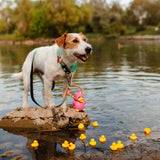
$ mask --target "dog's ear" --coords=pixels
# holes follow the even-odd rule
[[[56,44],[60,47],[63,47],[64,46],[67,35],[67,33],[64,33],[63,35],[55,40]]]
[[[84,34],[81,32],[78,34],[82,36]]]

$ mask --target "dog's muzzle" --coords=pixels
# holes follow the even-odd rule
[[[85,54],[81,55],[81,54],[74,53],[74,57],[75,56],[80,60],[84,62],[87,62],[88,58],[89,57],[87,55],[91,54],[92,50],[92,48],[90,47],[86,47],[85,50]]]
[[[88,60],[88,56],[85,55],[87,54],[82,55],[75,53],[74,52],[74,56],[75,56],[80,60],[84,62],[86,62]]]

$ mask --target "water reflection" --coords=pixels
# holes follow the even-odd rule
[[[160,56],[158,51],[160,50],[159,42],[144,42],[146,43],[140,42],[125,42],[124,45],[125,46],[124,48],[119,50],[117,47],[117,42],[111,42],[107,41],[109,42],[99,42],[93,43],[94,53],[97,53],[93,56],[92,57],[92,65],[90,66],[94,67],[95,71],[100,72],[104,71],[102,70],[108,67],[111,67],[113,71],[119,69],[117,70],[121,70],[122,69],[118,67],[125,66],[129,66],[134,69],[135,68],[140,69],[144,67],[144,69],[150,67],[151,67],[155,68],[160,67]]]
[[[68,131],[68,130],[60,132],[44,131],[39,132],[33,131],[28,131],[16,129],[12,129],[6,128],[8,129],[3,129],[9,133],[15,134],[16,135],[20,135],[27,138],[26,146],[25,147],[31,154],[33,160],[48,160],[56,158],[55,157],[60,158],[64,157],[69,158],[74,157],[74,153],[72,154],[70,154],[64,150],[61,146],[64,141],[66,140],[70,142],[75,143],[76,139],[80,136],[81,133],[86,133],[83,131]],[[31,145],[34,140],[37,140],[39,144],[39,147],[36,149],[32,148]],[[14,153],[14,150],[13,151]]]

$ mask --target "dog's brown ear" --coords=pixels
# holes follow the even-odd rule
[[[55,40],[56,44],[60,47],[63,47],[64,46],[67,35],[67,33],[64,33],[63,35]]]

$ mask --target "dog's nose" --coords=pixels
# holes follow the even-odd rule
[[[93,48],[87,47],[86,46],[85,50],[87,54],[90,54],[92,49]]]

